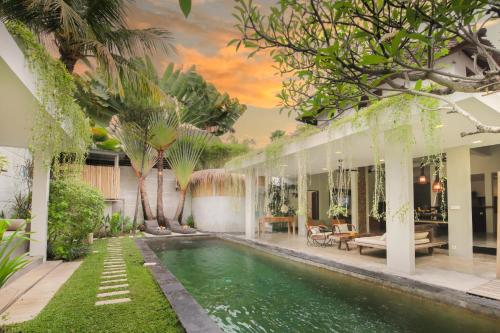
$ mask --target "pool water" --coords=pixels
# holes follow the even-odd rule
[[[215,238],[154,240],[149,243],[160,259],[225,332],[371,332],[424,332],[428,333],[463,332],[479,333],[486,332],[500,332],[500,321],[410,295],[338,273],[296,262],[245,246]]]

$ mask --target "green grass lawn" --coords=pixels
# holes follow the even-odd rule
[[[133,240],[127,237],[122,239],[123,254],[126,262],[130,294],[131,302],[111,305],[95,306],[96,296],[98,289],[106,251],[107,240],[97,240],[92,248],[99,253],[92,253],[87,256],[82,264],[39,315],[34,320],[9,328],[6,332],[150,332],[184,332],[178,321],[177,317],[146,267],[142,267],[142,257]]]

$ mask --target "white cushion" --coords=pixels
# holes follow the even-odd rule
[[[314,234],[319,234],[321,231],[319,227],[318,226],[314,226],[310,228],[311,233]]]
[[[428,243],[431,241],[427,238],[423,238],[425,239],[415,239],[415,245],[424,244]]]
[[[385,246],[386,244],[385,240],[382,240],[381,237],[383,236],[374,236],[370,237],[367,237],[355,238],[355,243],[364,244],[382,245]]]
[[[385,232],[381,237],[380,235],[380,240],[381,240],[385,241],[387,236],[387,235]]]
[[[414,236],[415,240],[426,239],[428,236],[429,232],[415,232]]]

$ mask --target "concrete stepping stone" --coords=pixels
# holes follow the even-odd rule
[[[105,269],[110,268],[125,268],[125,264],[115,264],[113,265],[104,265],[104,267]]]
[[[105,297],[109,297],[119,295],[123,295],[130,294],[130,291],[128,290],[122,290],[120,291],[116,291],[101,293],[97,294],[97,297],[101,298]]]
[[[99,290],[116,289],[125,288],[129,286],[129,284],[117,284],[113,285],[101,286],[100,285]]]
[[[125,273],[127,271],[123,269],[119,269],[119,270],[106,271],[102,272],[102,275],[109,275],[121,273]]]
[[[129,302],[132,300],[129,298],[120,298],[118,299],[106,300],[102,301],[98,301],[94,304],[97,306],[106,305],[124,303]]]
[[[115,283],[123,282],[127,282],[127,278],[120,278],[122,279],[107,280],[101,281],[101,285]]]
[[[154,262],[146,262],[148,263],[145,263],[142,265],[147,267],[148,266],[156,266],[156,263]]]
[[[125,277],[128,275],[124,273],[123,274],[109,275],[102,276],[101,279],[110,279]]]

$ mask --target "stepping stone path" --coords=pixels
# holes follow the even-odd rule
[[[123,257],[121,242],[119,239],[114,238],[109,241],[107,250],[108,254],[104,261],[104,270],[101,277],[101,281],[97,297],[96,306],[115,304],[130,302],[130,298],[125,296],[131,294],[128,289],[129,285],[127,279],[126,266]],[[117,298],[114,296],[124,296],[121,298]]]

